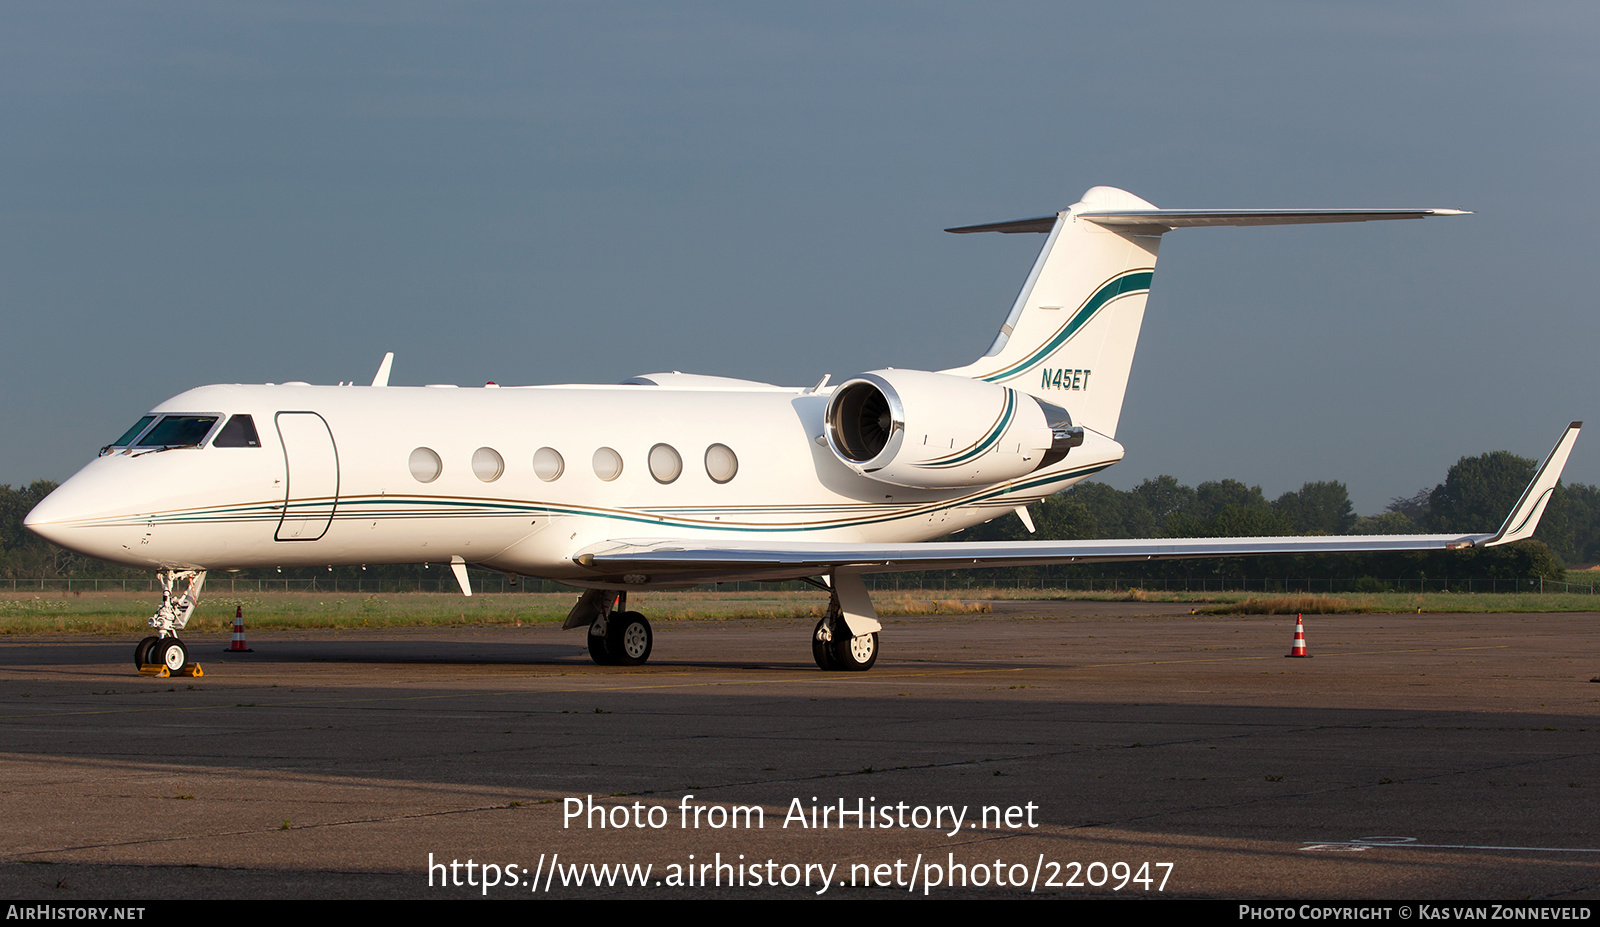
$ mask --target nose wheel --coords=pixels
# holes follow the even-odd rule
[[[201,665],[188,661],[187,646],[176,637],[159,638],[150,637],[141,641],[136,648],[135,658],[141,675],[161,677],[174,676],[198,677],[204,674]]]
[[[150,648],[149,653],[153,664],[160,665],[170,673],[176,673],[180,671],[188,664],[186,646],[176,638],[165,638],[160,640]]]
[[[134,662],[136,669],[141,669],[146,665],[156,662],[150,655],[151,648],[160,641],[159,637],[151,635],[143,639],[135,646]]]

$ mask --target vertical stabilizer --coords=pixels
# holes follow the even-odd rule
[[[1152,204],[1117,188],[1095,186],[1076,204],[1056,216],[1047,239],[1007,319],[989,352],[971,365],[943,372],[996,382],[1031,394],[1068,409],[1074,422],[1114,438],[1143,317],[1163,226],[1109,227],[1079,216],[1086,213],[1156,210]],[[1049,218],[951,231],[1043,231]]]
[[[1466,215],[1466,210],[1434,208],[1260,209],[1159,209],[1126,191],[1098,185],[1085,193],[1081,201],[1055,216],[949,229],[953,232],[1048,233],[1048,238],[1007,319],[989,352],[971,365],[942,372],[981,379],[1025,391],[1067,409],[1076,423],[1114,438],[1162,234],[1177,228],[1358,222]]]

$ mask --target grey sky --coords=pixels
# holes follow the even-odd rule
[[[1363,514],[1438,480],[1459,456],[1500,448],[1542,456],[1567,420],[1594,417],[1594,288],[1599,10],[1591,4],[1351,3],[939,4],[383,4],[11,3],[0,8],[0,435],[0,483],[66,477],[149,406],[200,383],[366,380],[385,350],[397,352],[394,383],[610,381],[671,368],[802,385],[886,365],[934,369],[967,362],[990,344],[1042,237],[944,235],[942,227],[1039,215],[1067,206],[1092,184],[1119,185],[1164,207],[1438,206],[1476,209],[1475,217],[1375,225],[1173,232],[1164,244],[1119,436],[1129,457],[1105,475],[1118,487],[1166,472],[1188,483],[1237,476],[1275,495],[1313,479],[1344,479]],[[1567,479],[1600,483],[1600,438],[1585,438],[1573,456]]]

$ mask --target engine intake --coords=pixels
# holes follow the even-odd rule
[[[827,416],[829,434],[837,438],[836,450],[842,457],[857,463],[869,462],[883,452],[892,436],[904,426],[904,413],[898,406],[898,398],[891,388],[879,378],[868,375],[848,382],[837,390],[829,404]]]

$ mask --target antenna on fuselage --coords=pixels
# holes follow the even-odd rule
[[[376,387],[387,387],[394,356],[394,352],[388,352],[385,355],[372,381],[371,386]]]

